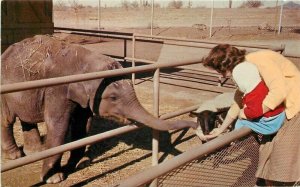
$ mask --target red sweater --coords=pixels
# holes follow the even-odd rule
[[[264,114],[263,113],[262,108],[262,104],[264,99],[268,93],[269,92],[268,88],[264,82],[262,80],[252,91],[246,94],[243,98],[243,105],[247,105],[246,106],[244,109],[245,116],[249,119],[255,119],[262,116],[267,117],[275,116],[284,111],[284,107],[283,104],[282,104],[273,110],[269,111]]]

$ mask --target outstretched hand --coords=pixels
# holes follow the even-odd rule
[[[199,125],[195,131],[195,133],[199,138],[201,141],[207,141],[207,139],[204,134],[200,125]]]
[[[223,131],[219,128],[216,128],[212,130],[209,134],[210,135],[205,135],[205,138],[209,140],[210,139],[212,139],[218,137],[222,132]]]

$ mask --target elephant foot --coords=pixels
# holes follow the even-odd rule
[[[91,159],[87,156],[85,156],[77,163],[76,168],[78,169],[82,169],[87,167],[90,166],[91,162]]]
[[[3,158],[10,159],[10,160],[14,160],[22,157],[25,156],[23,152],[19,149],[15,149],[13,150],[2,150],[2,152]]]
[[[22,126],[24,142],[24,149],[23,149],[25,154],[27,155],[31,154],[35,152],[38,152],[42,150],[42,144],[40,134],[38,128],[36,124],[29,124],[22,122]]]
[[[64,173],[60,172],[59,172],[57,173],[56,173],[47,179],[46,182],[48,184],[55,184],[60,182],[64,180],[65,178]],[[43,179],[42,177],[42,181],[44,181]]]

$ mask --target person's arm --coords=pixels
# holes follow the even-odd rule
[[[228,128],[233,122],[236,118],[237,116],[234,118],[229,115],[226,115],[226,116],[222,124],[219,128],[216,128],[211,131],[209,135],[205,135],[205,138],[208,139],[212,139],[218,136]]]
[[[224,130],[230,126],[235,119],[237,119],[238,116],[242,106],[242,99],[243,93],[236,89],[234,97],[234,101],[229,110],[221,126],[221,127],[213,129],[210,133],[209,135],[205,135],[206,140],[207,139],[211,139],[216,137],[220,135]]]
[[[235,93],[234,99],[234,103],[231,106],[221,126],[218,128],[213,129],[210,133],[210,134],[205,136],[206,139],[212,139],[218,136],[232,124],[235,119],[237,119],[237,118],[239,114],[240,109],[241,111],[241,107],[242,97],[243,93],[238,90]]]

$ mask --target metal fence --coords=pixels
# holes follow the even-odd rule
[[[203,1],[183,0],[181,6],[175,6],[171,1],[160,1],[156,0],[142,1],[118,0],[114,1],[100,0],[95,0],[88,3],[82,0],[77,0],[77,10],[76,5],[66,2],[63,7],[54,2],[54,23],[56,27],[88,28],[91,29],[127,29],[132,30],[136,28],[136,32],[144,33],[148,34],[170,36],[176,32],[172,28],[180,28],[179,31],[189,32],[189,37],[201,39],[217,36],[219,32],[226,35],[257,34],[262,34],[270,32],[279,34],[281,32],[299,32],[300,25],[299,21],[300,17],[298,4],[285,4],[286,2],[279,0],[275,1],[261,1],[262,5],[257,8],[255,6],[243,8],[243,3],[248,1],[232,1],[231,9],[229,6],[229,1]],[[182,33],[177,33],[176,37],[187,36]]]
[[[246,127],[233,131],[218,138],[210,141],[204,144],[195,146],[191,149],[179,155],[156,166],[147,169],[120,182],[121,183],[116,185],[121,187],[132,186],[147,186],[151,180],[158,177],[158,186],[254,186],[256,182],[255,176],[258,160],[258,150],[259,146],[254,137],[255,136],[247,136],[252,131]]]
[[[250,136],[243,140],[234,142],[233,145],[224,148],[219,151],[213,153],[206,156],[202,158],[196,159],[164,175],[159,177],[159,186],[200,186],[204,187],[219,186],[229,186],[233,187],[246,186],[255,186],[256,182],[256,178],[255,175],[257,167],[258,161],[258,154],[259,146],[257,142],[253,136]]]
[[[251,130],[244,127],[243,128],[236,130],[230,132],[206,143],[202,145],[197,145],[183,153],[156,166],[147,169],[122,181],[114,186],[147,186],[152,179],[158,177],[158,185],[161,186],[231,186],[263,186],[265,185],[262,180],[257,180],[255,176],[259,160],[258,155],[260,143],[263,137],[262,135],[251,134],[247,136]],[[280,182],[276,182],[276,186],[299,186],[300,182],[298,178],[297,181],[288,183]],[[291,129],[295,128],[299,123],[299,118],[290,121]],[[284,158],[285,151],[282,151],[282,158]]]
[[[144,72],[149,71],[156,70],[155,74],[154,85],[155,94],[154,105],[154,115],[159,117],[158,109],[159,107],[159,102],[158,98],[159,92],[159,69],[163,68],[186,65],[200,62],[199,59],[195,59],[191,61],[168,63],[155,63],[147,65],[141,66],[108,71],[102,72],[97,72],[80,75],[74,75],[63,77],[19,83],[16,83],[8,85],[2,85],[0,90],[1,94],[5,94],[18,91],[31,89],[48,86],[51,86],[69,83],[82,81],[86,81],[101,78],[105,78],[132,73]],[[2,164],[1,172],[7,171],[17,167],[37,161],[54,155],[60,153],[90,144],[124,133],[132,131],[138,128],[135,126],[127,126],[129,127],[124,127],[98,135],[79,140],[77,141],[47,150],[37,153],[6,163]],[[193,106],[188,108],[181,111],[177,111],[172,114],[161,116],[162,119],[167,119],[185,113],[195,110],[198,106]],[[154,140],[153,153],[154,157],[153,161],[153,165],[157,165],[158,140],[157,133],[158,132],[154,132]],[[153,42],[153,36],[141,35],[136,36],[132,34],[132,42],[135,41],[135,37],[145,38],[142,40],[148,40]],[[176,40],[176,38],[163,38],[169,40]],[[282,51],[282,48],[274,48],[277,50]],[[221,147],[227,144],[225,143],[221,143]],[[114,34],[112,33],[101,33],[104,34]],[[202,42],[200,41],[196,41],[197,44]],[[133,55],[132,60],[136,60]],[[260,46],[251,46],[253,48]],[[93,32],[98,33],[98,30]],[[190,41],[191,43],[195,42],[195,41]],[[200,150],[205,151],[204,148]],[[162,38],[155,38],[158,39],[164,39]],[[214,45],[216,43],[210,43]],[[238,135],[234,137],[240,137]],[[133,49],[134,47],[134,42],[133,43]]]

